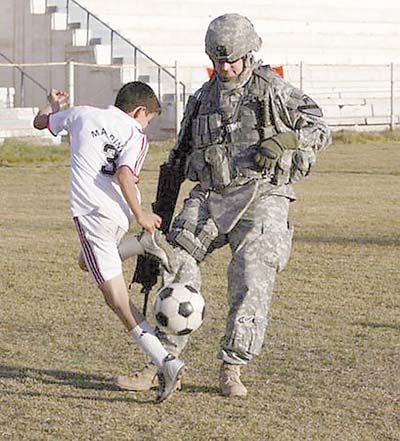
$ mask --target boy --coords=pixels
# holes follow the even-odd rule
[[[106,302],[122,322],[129,334],[157,366],[160,383],[156,401],[161,402],[173,392],[184,368],[184,363],[167,352],[158,339],[153,329],[130,301],[128,292],[122,273],[122,265],[117,246],[128,229],[133,216],[144,231],[140,239],[131,238],[131,254],[149,253],[158,258],[167,269],[171,268],[172,260],[169,246],[157,229],[161,224],[161,218],[153,212],[144,210],[140,204],[139,173],[148,149],[147,138],[143,131],[160,110],[160,104],[153,90],[143,82],[131,82],[123,86],[118,93],[114,105],[104,110],[88,106],[80,106],[62,110],[68,103],[68,96],[65,92],[52,89],[49,93],[49,105],[40,111],[34,120],[34,127],[41,130],[46,128],[56,136],[64,129],[70,134],[71,150],[70,196],[71,211],[80,240],[85,264],[94,281],[102,292]]]

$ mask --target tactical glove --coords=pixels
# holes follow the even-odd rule
[[[277,163],[285,150],[295,150],[298,146],[298,140],[296,134],[293,132],[286,132],[284,133],[280,133],[264,140],[260,143],[254,156],[254,160],[257,166],[264,170],[270,171],[274,171]]]

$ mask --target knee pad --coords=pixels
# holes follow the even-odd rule
[[[162,272],[163,285],[167,285],[173,283],[179,283],[188,284],[192,286],[199,291],[201,291],[201,274],[198,263],[195,258],[187,253],[183,248],[180,247],[175,249],[176,267],[176,272],[170,273],[164,269]]]
[[[193,223],[188,220],[183,220],[175,223],[169,235],[169,238],[172,243],[179,246],[196,259],[199,263],[204,260],[215,236],[207,232],[206,229],[207,223],[203,226],[199,228]]]

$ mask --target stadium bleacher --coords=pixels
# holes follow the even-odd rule
[[[160,88],[156,81],[161,71],[140,52],[134,54],[123,40],[127,40],[173,74],[176,61],[179,69],[179,79],[186,85],[186,92],[194,92],[208,77],[207,69],[211,64],[204,52],[204,33],[211,19],[224,12],[238,12],[248,16],[265,42],[257,57],[269,64],[283,66],[284,77],[313,96],[324,106],[325,113],[332,124],[345,125],[353,123],[363,125],[374,120],[380,125],[388,116],[391,81],[400,82],[399,68],[395,70],[394,79],[390,79],[390,63],[400,63],[400,4],[393,0],[378,3],[371,0],[327,0],[322,4],[316,0],[306,0],[300,3],[294,0],[231,0],[228,5],[224,0],[151,0],[143,1],[121,0],[114,2],[106,0],[70,0],[67,18],[66,0],[4,0],[4,6],[0,20],[0,51],[5,51],[18,63],[49,63],[71,61],[99,66],[77,66],[75,73],[75,103],[102,105],[109,103],[122,83],[136,78],[150,83],[158,92],[165,103],[166,117],[159,128],[162,132],[172,134],[171,97],[174,92],[174,81],[167,77]],[[68,83],[68,68],[51,66],[29,70],[45,86],[66,87]],[[43,92],[25,84],[24,99],[26,105],[39,106],[43,103]],[[5,76],[4,69],[0,73],[0,87],[15,87],[16,106],[21,94],[15,74]],[[396,99],[396,123],[400,112],[400,101]],[[87,29],[88,18],[84,8],[91,12],[89,29]]]

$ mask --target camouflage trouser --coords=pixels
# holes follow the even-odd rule
[[[207,201],[201,191],[195,190],[185,204],[171,230],[174,237],[174,228],[182,224],[182,219],[189,220],[191,224],[196,224],[200,229],[205,227],[207,234],[214,239],[208,249],[208,254],[214,249],[228,243],[232,251],[232,258],[228,271],[228,291],[229,309],[226,328],[218,357],[229,363],[238,364],[245,364],[255,355],[259,354],[263,343],[276,272],[284,269],[289,258],[292,238],[292,229],[288,227],[289,198],[267,195],[256,200],[230,233],[219,236],[215,225],[210,218],[207,207]],[[165,275],[165,282],[179,281],[192,284],[200,290],[201,279],[196,260],[182,249],[178,253],[179,269],[175,276]],[[188,336],[180,337],[172,336],[171,341],[176,345],[175,349],[169,348],[176,354],[182,350],[188,340]]]

